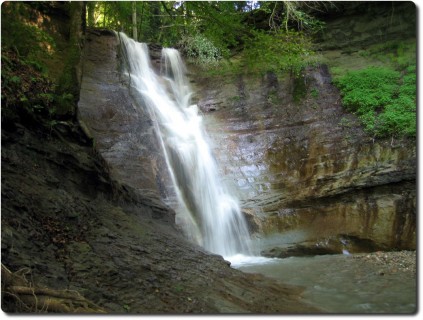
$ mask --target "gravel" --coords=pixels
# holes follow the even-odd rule
[[[401,272],[405,273],[416,274],[416,264],[417,262],[416,251],[398,251],[392,252],[379,251],[372,253],[354,254],[353,259],[361,260],[365,263],[381,267],[380,268],[379,274],[383,275],[385,274]]]

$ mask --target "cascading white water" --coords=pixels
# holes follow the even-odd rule
[[[214,253],[229,257],[239,253],[251,254],[249,233],[243,216],[236,198],[231,195],[219,179],[217,165],[211,153],[196,105],[191,105],[190,100],[192,93],[185,75],[185,67],[177,49],[162,48],[162,70],[161,75],[156,74],[151,65],[147,45],[133,41],[124,34],[120,33],[120,38],[125,50],[131,81],[131,86],[143,101],[157,121],[156,126],[163,148],[168,166],[171,173],[180,207],[177,213],[188,236],[195,240],[206,249]]]

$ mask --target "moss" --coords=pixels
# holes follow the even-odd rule
[[[313,98],[317,99],[319,96],[319,90],[317,88],[313,88],[310,93]]]
[[[407,40],[395,40],[380,44],[369,45],[365,50],[361,49],[348,55],[344,52],[336,51],[325,52],[324,61],[330,68],[330,72],[335,80],[346,75],[350,71],[364,69],[370,67],[380,67],[398,70],[406,69],[408,66],[416,63],[416,43],[415,39],[411,39]]]
[[[307,88],[304,76],[300,75],[302,76],[296,77],[294,78],[293,83],[293,94],[292,92],[293,99],[295,103],[300,103],[302,99],[304,99],[306,96],[307,92]]]
[[[75,107],[78,100],[79,94],[79,80],[77,74],[77,66],[79,62],[80,58],[80,49],[74,46],[70,49],[66,59],[65,66],[62,74],[59,80],[56,92],[57,100],[57,114],[61,116],[68,115],[74,115],[75,111]]]

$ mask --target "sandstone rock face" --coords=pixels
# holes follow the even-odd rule
[[[201,77],[197,71],[192,78],[197,91],[197,102],[204,114],[205,122],[215,149],[215,153],[227,183],[237,190],[252,231],[269,235],[282,234],[275,246],[290,247],[287,242],[300,244],[300,251],[307,252],[325,247],[326,252],[360,251],[383,249],[414,249],[416,245],[416,140],[392,139],[374,139],[363,131],[354,115],[343,111],[338,90],[332,85],[329,70],[325,65],[304,70],[301,76],[267,74],[261,77],[242,76],[234,77]],[[336,58],[336,66],[356,69],[378,61],[367,61],[358,53],[366,50],[367,46],[382,44],[395,39],[415,41],[415,7],[413,3],[377,4],[350,2],[340,4],[325,16],[326,29],[315,43],[328,62]],[[342,16],[335,13],[342,10]]]
[[[331,83],[330,75],[325,65],[317,68],[306,70],[299,80],[267,74],[261,78],[246,78],[240,77],[232,79],[204,78],[196,80],[198,105],[204,113],[204,120],[214,146],[216,156],[221,166],[222,174],[239,194],[244,207],[249,212],[253,211],[259,222],[260,233],[268,234],[298,230],[296,238],[290,240],[298,243],[311,241],[315,246],[324,239],[346,235],[368,240],[377,248],[415,248],[416,238],[415,210],[416,205],[415,188],[416,162],[416,150],[415,141],[397,140],[375,140],[363,132],[354,116],[345,112],[341,106],[339,93]]]
[[[108,167],[112,178],[120,183],[133,190],[156,207],[158,213],[168,211],[163,208],[162,198],[168,197],[166,186],[171,186],[165,180],[169,178],[160,145],[155,134],[153,120],[148,112],[132,96],[129,83],[130,79],[121,75],[125,64],[119,46],[118,36],[111,31],[88,31],[83,58],[83,74],[78,111],[78,120],[84,130],[94,141],[94,147],[101,155]]]

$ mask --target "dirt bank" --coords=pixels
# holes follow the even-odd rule
[[[175,228],[172,222],[174,212],[162,204],[112,181],[102,161],[76,123],[66,122],[51,126],[42,121],[26,123],[18,117],[1,119],[9,126],[2,126],[2,186],[1,191],[2,263],[13,272],[28,267],[30,272],[26,276],[31,283],[59,290],[68,289],[75,290],[108,312],[115,313],[245,313],[308,313],[318,311],[300,301],[301,288],[284,285],[257,275],[247,275],[233,269],[219,256],[212,255],[186,241]],[[16,308],[13,299],[5,293],[2,300],[2,309],[7,312],[24,311]]]

